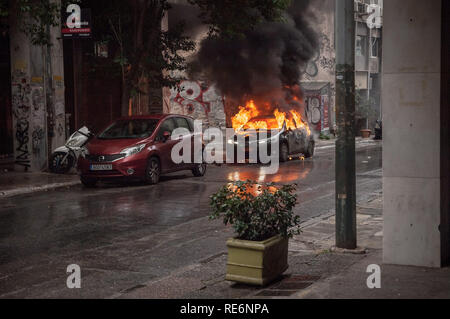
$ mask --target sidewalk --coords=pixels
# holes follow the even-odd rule
[[[336,139],[337,138],[331,137],[330,140],[326,140],[316,139],[316,149],[325,149],[335,147]],[[356,137],[355,139],[355,143],[357,147],[361,147],[366,146],[371,144],[375,145],[381,143],[381,140],[374,140],[373,137],[368,138]]]
[[[35,192],[44,191],[61,187],[67,187],[79,184],[80,183],[79,178],[76,174],[65,174],[61,175],[42,172],[36,172],[32,173],[24,172],[2,171],[0,174],[0,199],[18,195],[26,194]]]
[[[357,207],[358,241],[359,249],[353,253],[336,251],[333,247],[334,243],[334,212],[329,213],[304,224],[302,234],[290,240],[289,255],[289,268],[280,280],[264,288],[248,286],[225,281],[226,263],[227,258],[226,251],[184,268],[168,276],[123,291],[111,298],[179,298],[183,299],[238,298],[254,298],[258,299],[269,298],[353,298],[450,298],[450,269],[430,269],[413,267],[382,265],[382,195],[378,194]],[[381,289],[368,289],[366,282],[370,273],[366,273],[367,265],[376,264],[381,266]]]

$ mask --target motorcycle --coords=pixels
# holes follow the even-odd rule
[[[378,140],[382,140],[382,122],[381,120],[377,120],[376,122],[375,129],[375,138],[373,139]]]
[[[76,164],[84,146],[88,143],[90,139],[94,136],[87,127],[82,127],[82,128],[73,133],[66,142],[65,145],[54,150],[50,159],[49,166],[50,171],[57,174],[65,174],[69,172]]]

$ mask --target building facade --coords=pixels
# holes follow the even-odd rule
[[[336,121],[335,112],[335,27],[334,23],[335,19],[335,1],[322,0],[311,2],[311,23],[317,34],[319,45],[314,56],[302,71],[301,85],[305,96],[305,104],[306,116],[311,127],[317,134],[323,133],[327,134],[334,131],[334,126]]]
[[[370,129],[373,131],[376,120],[381,119],[381,80],[382,58],[382,36],[383,14],[383,0],[355,0],[355,24],[356,28],[355,49],[355,78],[357,103],[356,110],[357,110],[356,117],[357,133],[362,129]]]

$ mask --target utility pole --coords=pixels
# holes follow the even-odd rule
[[[336,78],[336,114],[338,130],[338,137],[336,143],[336,248],[351,249],[357,249],[356,218],[356,186],[355,163],[355,41],[354,0],[336,0],[335,9]]]

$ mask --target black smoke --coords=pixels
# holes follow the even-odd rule
[[[285,22],[267,22],[247,33],[245,37],[233,40],[217,38],[208,38],[202,41],[199,51],[190,65],[190,76],[194,78],[202,77],[215,84],[223,95],[236,101],[242,103],[250,99],[259,100],[277,104],[281,109],[286,102],[292,102],[294,95],[298,98],[301,94],[298,85],[301,78],[301,71],[316,52],[318,45],[317,35],[310,24],[311,13],[309,9],[310,1],[300,0],[294,0],[291,6],[286,13]]]

